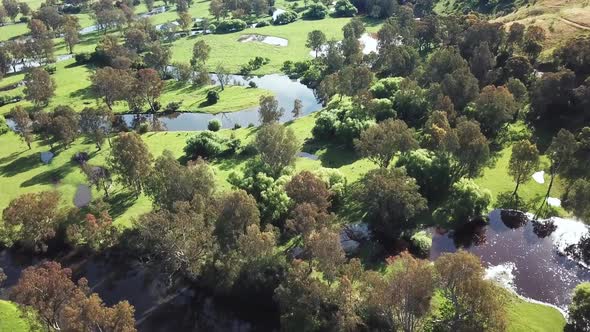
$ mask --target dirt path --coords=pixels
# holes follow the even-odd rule
[[[583,25],[570,20],[562,17],[560,17],[560,20],[569,25],[583,30],[590,31],[590,27],[588,26]]]

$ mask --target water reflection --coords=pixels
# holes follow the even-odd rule
[[[516,291],[522,296],[555,305],[565,310],[571,299],[571,293],[574,287],[581,282],[590,281],[590,271],[562,254],[560,248],[563,242],[576,242],[586,227],[583,223],[572,220],[558,219],[556,231],[545,238],[535,235],[533,222],[520,222],[520,227],[507,227],[506,223],[515,226],[513,213],[504,214],[504,222],[501,210],[495,210],[489,216],[489,225],[477,223],[455,232],[447,232],[433,231],[433,241],[430,258],[435,259],[445,252],[454,252],[460,247],[480,257],[487,267],[492,267],[509,264],[512,268],[513,282]],[[512,219],[505,216],[512,215]]]
[[[292,79],[285,75],[273,74],[257,77],[247,77],[239,75],[230,75],[230,81],[232,85],[247,85],[251,80],[260,88],[272,91],[279,103],[279,107],[282,107],[285,111],[283,115],[280,119],[281,122],[286,122],[294,119],[292,111],[295,99],[302,100],[303,108],[301,114],[306,115],[320,110],[323,106],[317,100],[313,90],[296,80]],[[167,131],[185,131],[206,130],[209,121],[213,119],[219,119],[222,123],[222,128],[234,128],[235,124],[244,127],[251,125],[259,125],[258,106],[234,112],[226,112],[217,114],[199,113],[179,113],[151,115],[152,114],[141,114],[144,120],[156,118],[164,125]],[[142,119],[136,114],[125,114],[120,116],[130,128],[135,128],[137,119]],[[215,74],[211,76],[215,80]]]

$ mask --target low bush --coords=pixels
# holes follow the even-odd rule
[[[298,16],[296,12],[291,11],[287,11],[283,13],[282,13],[276,17],[276,18],[273,22],[274,25],[285,25],[293,22],[297,20]]]
[[[214,158],[224,152],[225,148],[226,150],[225,140],[219,137],[216,133],[208,131],[204,131],[206,132],[201,132],[192,137],[189,138],[185,147],[184,148],[184,152],[186,156],[192,159],[195,159],[199,157],[207,159],[208,158]]]
[[[308,10],[304,11],[302,17],[305,19],[312,20],[316,20],[325,18],[328,12],[328,10],[326,6],[320,3],[312,3],[308,5]]]
[[[416,251],[418,256],[425,258],[427,258],[429,254],[432,244],[432,239],[430,235],[425,231],[420,231],[415,233],[414,233],[410,239],[412,245]]]
[[[335,4],[334,16],[337,17],[351,17],[355,16],[358,12],[357,8],[348,0],[338,0]]]
[[[207,93],[207,103],[210,105],[216,104],[220,98],[218,92],[214,90],[209,90]]]
[[[247,27],[247,23],[242,20],[238,19],[228,19],[230,20],[225,20],[220,22],[215,29],[216,33],[226,33],[235,32],[243,30]]]
[[[170,102],[165,106],[164,111],[166,113],[172,113],[178,111],[181,105],[181,102]]]
[[[92,59],[93,56],[92,53],[84,52],[83,53],[79,53],[75,54],[75,60],[77,64],[84,64],[89,63]]]
[[[0,135],[6,134],[10,129],[8,126],[4,117],[0,115]]]
[[[216,132],[220,130],[222,125],[221,121],[218,119],[213,119],[208,122],[208,130],[211,131]]]

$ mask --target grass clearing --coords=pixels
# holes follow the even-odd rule
[[[255,107],[259,102],[260,96],[272,94],[268,90],[238,86],[227,86],[223,92],[217,87],[212,86],[196,87],[171,80],[167,82],[159,100],[163,106],[172,101],[178,101],[182,102],[181,108],[186,111],[210,113],[230,112]],[[96,105],[97,101],[91,93],[91,83],[89,78],[92,72],[91,68],[87,66],[77,66],[74,59],[56,63],[56,71],[53,77],[57,86],[54,97],[46,109],[51,109],[58,105],[68,105],[79,111],[86,107]],[[206,101],[207,92],[213,88],[219,90],[220,99],[217,104],[209,105]],[[32,105],[30,102],[23,100],[17,103],[0,106],[0,115],[8,113],[11,109],[17,105],[28,107]],[[24,79],[24,74],[9,75],[2,83],[12,84]],[[129,112],[126,103],[120,102],[113,106],[113,111],[117,113]],[[24,86],[11,90],[0,92],[0,95],[14,95],[23,94]]]
[[[513,295],[508,306],[507,305],[508,320],[509,322],[507,332],[552,332],[563,331],[566,321],[562,314],[554,308],[546,305],[538,304],[525,301]]]
[[[30,331],[31,327],[29,323],[24,319],[20,317],[21,313],[18,307],[13,303],[4,300],[0,300],[0,332],[23,332]]]

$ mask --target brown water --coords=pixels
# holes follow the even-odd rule
[[[489,216],[489,225],[479,225],[464,231],[443,233],[433,229],[433,241],[430,258],[435,259],[443,253],[456,251],[460,247],[480,257],[488,269],[488,275],[495,276],[500,275],[499,281],[512,288],[519,294],[525,297],[557,306],[565,310],[571,300],[571,293],[574,287],[581,282],[590,281],[590,271],[560,253],[566,244],[576,242],[587,227],[577,221],[556,218],[557,231],[544,238],[537,236],[533,230],[533,223],[529,221],[520,227],[508,222],[509,227],[503,222],[500,210],[495,210]]]
[[[277,330],[277,322],[267,317],[263,319],[254,316],[248,312],[237,312],[230,302],[215,299],[204,291],[190,288],[187,283],[168,288],[164,282],[157,278],[141,265],[136,262],[128,262],[114,256],[85,258],[81,256],[70,255],[59,259],[62,265],[72,268],[75,278],[83,277],[87,278],[92,291],[98,293],[108,306],[127,299],[135,308],[135,315],[138,331],[233,331],[240,332]],[[22,270],[39,262],[38,258],[17,253],[12,250],[1,250],[0,255],[0,264],[7,276],[5,287],[9,288],[16,283]],[[255,311],[256,305],[246,306],[247,310]],[[0,291],[0,298],[7,298],[6,290],[3,295]]]

